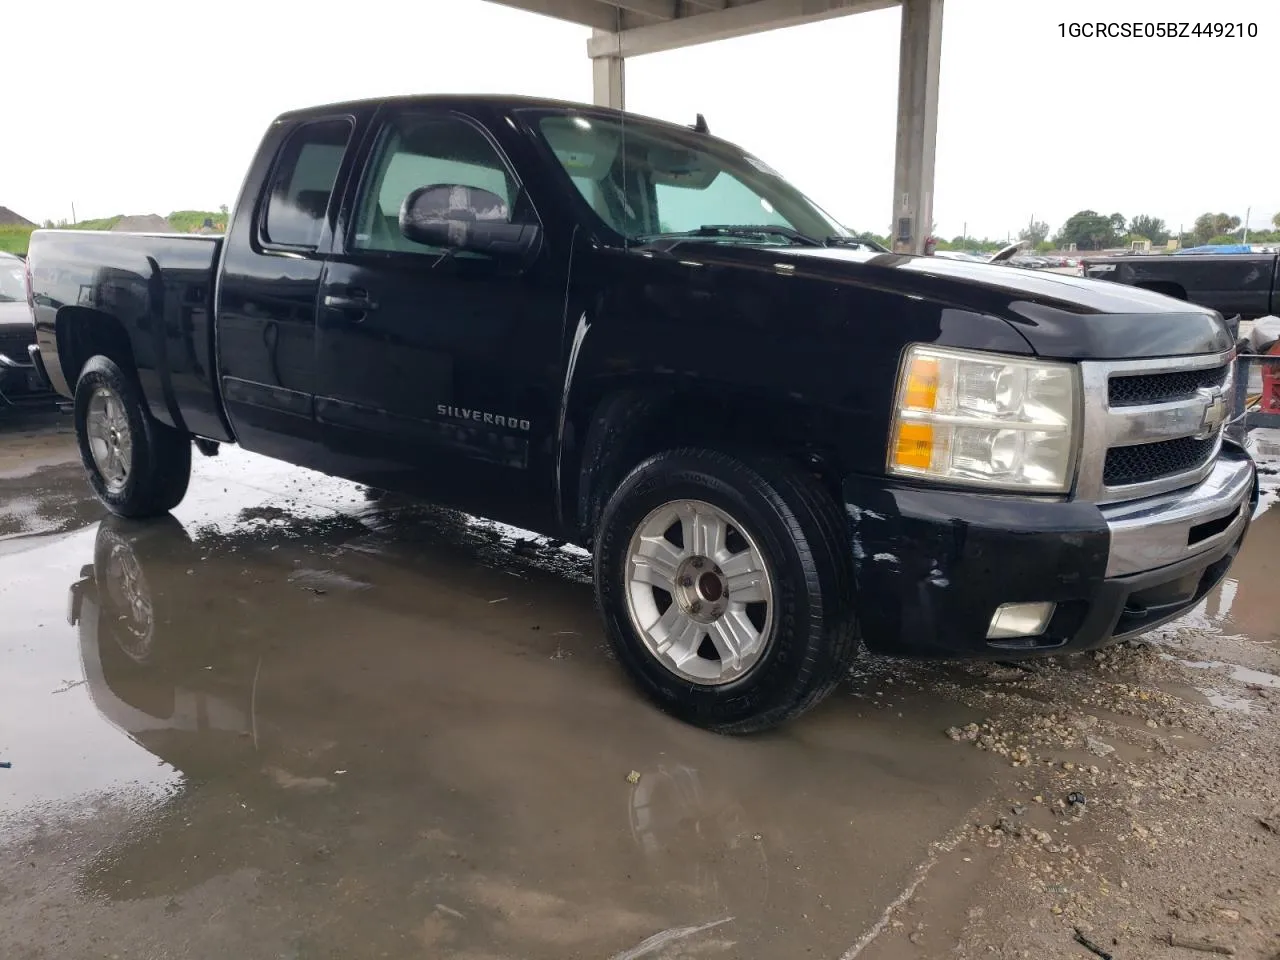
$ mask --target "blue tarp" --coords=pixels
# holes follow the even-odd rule
[[[1230,245],[1206,245],[1175,251],[1174,255],[1187,254],[1229,254],[1252,253],[1250,245],[1240,244]]]

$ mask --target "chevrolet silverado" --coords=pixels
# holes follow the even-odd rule
[[[1224,436],[1234,343],[1219,313],[1129,286],[869,249],[762,160],[702,130],[568,103],[498,96],[427,96],[332,105],[285,114],[269,127],[246,178],[225,238],[37,231],[30,245],[30,290],[42,363],[58,392],[72,399],[83,464],[98,496],[117,515],[140,518],[164,513],[183,499],[194,449],[211,455],[225,442],[382,489],[398,490],[578,543],[593,550],[597,607],[620,664],[643,692],[674,715],[721,732],[773,727],[819,702],[846,673],[860,645],[899,655],[1005,658],[1085,650],[1135,635],[1188,610],[1221,580],[1244,539],[1258,491],[1250,456]]]

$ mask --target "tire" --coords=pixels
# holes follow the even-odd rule
[[[81,458],[95,493],[114,515],[129,518],[144,518],[162,515],[181,503],[188,486],[191,466],[191,439],[187,435],[154,419],[147,409],[139,384],[110,358],[98,354],[86,363],[75,386],[74,419]]]
[[[596,599],[614,653],[633,681],[658,707],[687,722],[722,733],[752,733],[779,726],[818,704],[846,674],[858,648],[851,552],[844,513],[817,482],[787,462],[772,459],[746,460],[707,450],[681,449],[656,454],[636,467],[611,495],[598,524],[594,562]],[[690,529],[711,546],[684,548]],[[657,535],[674,509],[677,518],[664,536]],[[747,642],[723,643],[726,632]],[[756,597],[767,596],[764,614]],[[695,613],[705,621],[690,628]],[[714,533],[718,521],[729,533]],[[723,655],[736,648],[741,657]]]

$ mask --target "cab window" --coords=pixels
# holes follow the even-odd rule
[[[286,140],[273,174],[267,202],[263,232],[268,244],[313,249],[318,243],[339,170],[353,127],[348,118],[305,123]]]
[[[517,201],[518,186],[498,151],[478,127],[459,116],[443,114],[407,114],[390,120],[383,131],[367,177],[361,188],[351,249],[363,251],[437,254],[443,251],[406,239],[399,229],[399,213],[410,192],[425,186],[456,185],[482,189],[497,196],[509,213]]]

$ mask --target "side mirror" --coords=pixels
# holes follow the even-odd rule
[[[525,256],[535,249],[540,234],[537,224],[511,223],[508,206],[500,197],[490,191],[461,185],[444,184],[420,187],[410,192],[403,202],[399,215],[399,227],[405,238],[420,244],[460,251]]]

